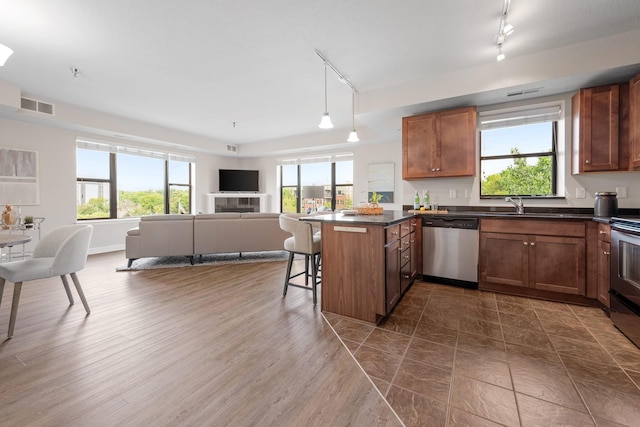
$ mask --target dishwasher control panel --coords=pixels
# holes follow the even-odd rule
[[[445,217],[444,217],[433,217],[429,218],[423,218],[423,227],[457,228],[462,229],[467,229],[474,230],[478,229],[478,225],[479,223],[478,218]]]

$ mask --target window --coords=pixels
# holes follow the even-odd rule
[[[556,197],[557,163],[556,159],[558,124],[561,110],[559,104],[550,106],[534,107],[480,113],[480,168],[481,172],[480,189],[481,198],[513,196],[530,197]]]
[[[281,162],[279,169],[281,188],[281,212],[286,213],[306,212],[314,210],[330,209],[331,210],[352,208],[353,202],[353,166],[352,155],[342,155],[329,157],[298,159],[290,159]]]
[[[170,213],[189,213],[191,209],[193,158],[87,141],[77,141],[77,216],[78,220],[136,217],[144,215]]]

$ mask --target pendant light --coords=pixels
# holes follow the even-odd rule
[[[352,91],[352,130],[349,135],[347,142],[358,142],[359,140],[355,127],[355,103],[354,101],[355,93],[356,92]]]
[[[325,111],[323,115],[320,123],[318,128],[325,129],[330,129],[334,127],[331,121],[328,110],[327,103],[327,64],[325,60],[324,65],[324,87],[325,93],[324,91],[325,101]]]
[[[7,59],[13,54],[13,50],[5,45],[0,43],[0,66],[4,66]]]

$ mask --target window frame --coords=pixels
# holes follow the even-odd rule
[[[501,199],[508,196],[526,199],[558,199],[558,182],[559,178],[558,157],[559,124],[561,120],[563,107],[561,103],[554,102],[549,104],[524,106],[511,109],[480,112],[479,140],[479,172],[479,196],[480,200]],[[483,173],[483,161],[488,160],[513,159],[534,158],[551,157],[551,194],[545,195],[520,194],[486,195],[482,193]],[[513,154],[504,154],[492,156],[482,156],[482,150],[483,141],[482,136],[483,131],[508,128],[516,126],[540,124],[541,123],[551,123],[551,151]]]
[[[340,183],[336,182],[336,163],[342,161],[351,161],[353,166],[353,154],[343,154],[341,155],[320,157],[311,159],[291,159],[278,162],[278,175],[280,179],[279,183],[280,205],[280,212],[283,213],[283,190],[287,188],[292,188],[296,193],[296,213],[301,213],[302,189],[301,179],[302,177],[301,164],[316,162],[323,160],[331,165],[331,182],[329,185],[331,192],[331,210],[335,212],[336,206],[336,187],[349,187],[353,188],[353,183]],[[297,177],[297,181],[295,185],[283,185],[283,166],[290,166],[296,164]]]
[[[188,187],[189,209],[188,213],[193,213],[193,181],[195,162],[195,158],[158,152],[153,152],[125,146],[118,146],[107,143],[101,143],[83,140],[78,140],[76,146],[76,153],[78,149],[109,152],[109,178],[90,178],[77,176],[77,169],[76,172],[76,184],[84,183],[87,184],[109,184],[109,217],[83,218],[77,217],[77,209],[79,205],[76,206],[76,221],[85,221],[120,220],[137,217],[132,217],[118,218],[118,193],[117,158],[118,154],[122,154],[133,156],[160,158],[164,160],[163,171],[164,169],[163,188],[163,202],[164,214],[170,214],[170,193],[171,187],[181,186],[182,187]],[[180,161],[188,163],[188,183],[175,183],[169,181],[170,161]],[[76,161],[78,157],[76,154]]]

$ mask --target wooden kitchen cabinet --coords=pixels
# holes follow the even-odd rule
[[[581,221],[568,221],[517,219],[480,219],[479,289],[513,293],[533,296],[550,297],[559,294],[586,295],[586,261],[585,224]]]
[[[630,82],[629,89],[630,115],[629,119],[630,145],[630,158],[629,165],[632,170],[640,169],[640,75],[636,75]]]
[[[615,84],[581,89],[572,98],[572,170],[574,174],[586,172],[601,171],[614,171],[619,169],[619,153],[620,141],[619,137],[620,113],[620,84]]]
[[[323,264],[321,294],[322,310],[374,323],[389,315],[416,276],[421,266],[421,244],[417,234],[421,229],[421,218],[411,217],[392,224],[385,223],[383,219],[378,223],[374,222],[353,223],[330,220],[322,222],[322,252]],[[408,264],[415,266],[415,272],[411,271],[408,279],[403,277],[400,268]],[[404,255],[410,256],[408,263],[403,263]],[[402,250],[403,242],[408,242],[403,245],[408,249]],[[416,260],[412,260],[414,253]]]
[[[610,273],[611,269],[610,262],[610,225],[601,223],[598,226],[598,245],[597,268],[597,299],[608,308],[610,307],[610,299],[609,295],[610,285]]]
[[[476,107],[466,107],[406,117],[403,118],[402,133],[403,159],[403,179],[407,180],[436,177],[474,176],[476,164]]]
[[[388,314],[399,300],[401,293],[400,258],[401,260],[400,241],[396,240],[385,246],[385,254],[386,276],[385,291],[386,311]]]
[[[421,251],[421,218],[413,218],[400,224],[401,234],[400,247],[401,251],[400,258],[400,265],[401,263],[400,273],[401,293],[405,293],[421,269],[421,258],[419,255]]]

